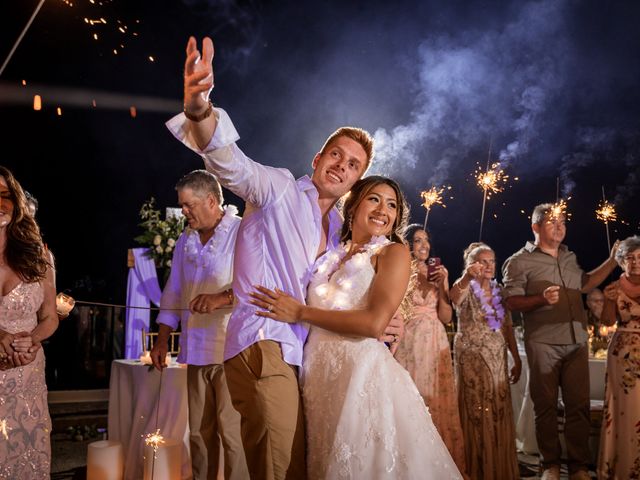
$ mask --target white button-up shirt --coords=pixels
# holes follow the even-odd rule
[[[261,165],[247,157],[236,144],[239,136],[226,112],[215,108],[218,124],[210,144],[203,150],[199,150],[185,129],[185,118],[182,113],[167,122],[167,128],[182,142],[203,157],[207,169],[216,175],[222,185],[247,202],[237,239],[235,256],[233,289],[238,301],[229,321],[224,359],[229,359],[259,340],[273,340],[281,344],[284,359],[287,363],[300,366],[302,362],[303,348],[309,329],[303,324],[289,324],[256,315],[257,308],[249,303],[249,293],[254,290],[254,285],[262,285],[271,289],[280,288],[300,301],[305,302],[307,287],[320,243],[322,231],[322,217],[318,203],[318,191],[308,175],[296,180],[288,170]],[[342,220],[335,207],[329,214],[330,221],[327,249],[338,243]]]
[[[218,224],[211,238],[202,246],[198,231],[187,228],[181,235],[176,243],[172,262],[170,275],[161,297],[161,309],[183,309],[182,311],[172,310],[162,310],[159,315],[157,321],[170,327],[175,330],[181,323],[180,350],[177,362],[195,365],[222,364],[227,325],[231,312],[231,307],[217,309],[213,312],[204,314],[193,314],[188,311],[189,302],[199,294],[215,294],[231,288],[233,273],[233,260],[236,237],[241,219],[236,215],[238,211],[235,206],[229,205],[224,208],[224,215]]]

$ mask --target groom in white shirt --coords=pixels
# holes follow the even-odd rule
[[[302,479],[306,478],[304,424],[296,370],[302,363],[303,346],[307,335],[307,327],[299,324],[287,324],[256,315],[256,308],[249,303],[254,284],[283,290],[301,301],[305,300],[307,286],[315,259],[327,249],[337,245],[342,220],[334,205],[367,170],[373,154],[373,140],[365,130],[345,126],[332,134],[312,161],[313,175],[296,180],[288,170],[262,165],[249,159],[236,144],[239,136],[226,112],[212,106],[208,96],[213,86],[213,44],[209,38],[204,38],[202,59],[194,38],[189,38],[185,71],[184,112],[168,122],[167,126],[177,138],[203,157],[207,169],[215,173],[221,184],[246,201],[247,205],[239,231],[236,246],[233,289],[238,301],[230,319],[225,350],[225,371],[233,404],[242,416],[241,433],[251,479]],[[392,341],[400,328],[388,327],[386,340]]]

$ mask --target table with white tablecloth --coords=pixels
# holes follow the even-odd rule
[[[189,441],[186,366],[173,363],[162,372],[162,392],[159,392],[161,373],[154,369],[149,372],[149,366],[141,364],[139,360],[115,360],[112,364],[109,397],[108,427],[109,439],[119,441],[123,444],[125,455],[125,463],[124,480],[139,480],[143,478],[144,452],[144,435],[155,431],[157,426],[164,437],[183,441],[181,474],[182,479],[190,479],[192,475],[189,448]]]
[[[537,442],[535,436],[535,420],[534,416],[533,403],[529,394],[529,370],[527,358],[524,348],[519,347],[519,354],[522,361],[522,373],[518,382],[511,386],[511,391],[514,419],[516,426],[516,444],[519,451],[528,454],[539,454]],[[590,398],[593,404],[601,404],[604,400],[606,359],[589,358]]]

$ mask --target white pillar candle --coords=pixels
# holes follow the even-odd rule
[[[116,441],[105,440],[89,443],[87,451],[87,480],[122,480],[124,468],[124,453],[122,444]]]
[[[144,469],[143,480],[180,480],[181,476],[182,454],[182,441],[168,438],[163,443],[159,445],[154,460],[154,451],[152,446],[145,445],[144,450]]]
[[[150,365],[153,363],[152,362],[149,351],[145,351],[143,355],[139,358],[140,362],[146,365]]]

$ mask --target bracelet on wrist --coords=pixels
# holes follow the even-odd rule
[[[194,122],[199,122],[205,119],[211,115],[213,111],[213,105],[211,101],[209,100],[207,109],[202,113],[198,115],[196,115],[192,114],[187,111],[186,106],[183,109],[183,110],[185,117]]]
[[[229,300],[229,305],[233,305],[234,301],[234,297],[233,290],[230,289],[226,291],[228,302]]]

